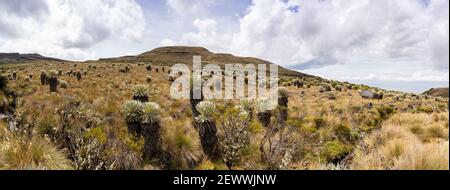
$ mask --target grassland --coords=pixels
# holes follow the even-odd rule
[[[280,81],[288,105],[281,105],[264,119],[263,112],[257,112],[258,102],[240,102],[236,100],[213,100],[214,107],[205,104],[203,112],[195,113],[190,100],[174,100],[169,97],[170,80],[167,65],[146,62],[133,64],[127,63],[94,61],[83,63],[44,62],[2,67],[2,74],[7,80],[7,86],[1,92],[1,113],[17,123],[12,131],[8,120],[3,118],[0,127],[0,168],[5,169],[237,169],[443,169],[448,170],[449,143],[448,138],[448,98],[403,93],[311,77],[281,76]],[[124,104],[136,95],[131,88],[142,84],[146,89],[143,95],[159,106],[145,105],[148,109],[143,111],[146,120],[137,124],[143,129],[158,129],[138,136],[131,131],[132,117],[124,111]],[[53,69],[59,82],[57,92],[50,92],[49,85],[42,85],[40,78],[42,71],[49,73]],[[371,90],[383,94],[383,99],[366,99],[360,96],[360,90]],[[210,150],[202,144],[216,140],[215,149]],[[246,118],[241,118],[241,110],[246,110]],[[301,88],[294,84],[299,81],[304,84]],[[218,129],[209,133],[201,132],[209,129]],[[330,87],[330,91],[323,90],[324,86]],[[151,72],[147,69],[149,64],[152,68]]]

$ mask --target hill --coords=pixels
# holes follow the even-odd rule
[[[445,88],[433,88],[423,93],[425,95],[438,96],[443,97],[447,97],[448,99],[449,95],[449,88],[447,87]]]
[[[29,54],[11,53],[0,53],[0,63],[10,63],[34,61],[65,61],[60,59],[50,57],[46,57],[39,54]]]
[[[178,46],[169,46],[167,47],[163,47],[157,48],[147,52],[134,56],[127,56],[112,58],[107,58],[99,59],[99,61],[110,62],[125,62],[129,63],[138,62],[149,62],[163,64],[175,64],[177,63],[192,64],[192,57],[196,55],[202,56],[202,63],[213,63],[221,65],[228,63],[253,64],[275,64],[268,61],[257,58],[249,57],[243,57],[235,56],[231,54],[219,53],[214,53],[202,47]],[[310,77],[315,77],[310,75],[290,70],[279,66],[279,74],[285,76]]]

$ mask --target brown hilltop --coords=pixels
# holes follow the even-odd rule
[[[146,60],[158,62],[173,62],[188,63],[192,63],[192,56],[198,55],[202,56],[202,61],[210,63],[219,63],[217,64],[226,63],[231,63],[254,64],[271,64],[270,62],[256,58],[248,57],[241,57],[235,56],[231,54],[219,53],[213,53],[205,48],[201,47],[174,46],[170,47],[165,47],[157,48],[151,51],[143,53],[137,56],[140,60]]]
[[[231,54],[219,53],[214,53],[205,48],[201,47],[179,46],[170,46],[164,47],[157,48],[147,52],[134,56],[127,56],[115,58],[100,59],[99,61],[114,62],[146,62],[162,64],[175,64],[177,63],[192,64],[192,56],[202,56],[202,63],[213,63],[221,65],[228,63],[253,64],[273,64],[271,62],[257,58],[249,57],[243,57],[235,56]],[[312,76],[295,71],[284,68],[279,65],[279,74],[281,75],[307,77],[314,77]]]

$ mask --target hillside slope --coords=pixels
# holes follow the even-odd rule
[[[449,89],[448,87],[446,88],[433,88],[423,93],[423,94],[427,95],[436,96],[445,97],[449,97]]]

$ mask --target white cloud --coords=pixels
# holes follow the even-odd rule
[[[217,28],[217,22],[213,19],[197,19],[193,21],[193,24],[198,31],[196,32],[190,32],[182,35],[181,39],[177,42],[170,40],[164,40],[164,42],[172,42],[168,44],[185,44],[201,46],[206,47],[213,51],[219,51],[228,48],[229,42],[231,35],[226,33],[222,34],[223,33],[218,33]],[[163,44],[165,43],[160,43]]]
[[[208,12],[208,7],[209,7],[214,4],[216,0],[187,0],[189,1],[183,0],[167,0],[166,3],[169,8],[169,10],[178,15],[192,17],[202,15],[207,12]]]
[[[448,51],[449,43],[448,8],[449,4],[448,0],[433,0],[426,4],[419,0],[386,1],[370,0],[349,1],[345,0],[326,0],[316,1],[292,0],[288,1],[276,0],[253,0],[253,4],[248,9],[248,13],[239,19],[240,26],[238,32],[207,32],[213,31],[214,27],[204,28],[197,26],[199,33],[187,33],[177,40],[171,40],[177,44],[208,45],[226,52],[247,56],[261,57],[282,65],[300,69],[323,66],[333,64],[345,64],[359,62],[383,62],[393,64],[410,61],[421,65],[425,68],[442,69],[448,71]]]
[[[80,3],[79,1],[71,0],[42,0],[38,1],[22,0],[16,1],[11,5],[10,1],[6,1],[0,0],[0,25],[3,29],[0,32],[0,51],[5,52],[36,52],[50,56],[68,59],[84,59],[88,57],[95,57],[96,52],[90,52],[88,49],[106,40],[117,40],[136,41],[143,37],[146,24],[142,9],[135,1],[131,0],[111,1],[113,0],[93,0]],[[26,10],[42,10],[40,11],[28,11]]]
[[[376,74],[372,73],[368,75],[358,75],[346,77],[338,77],[338,79],[346,81],[346,80],[353,81],[368,81],[372,80],[381,81],[387,81],[410,82],[449,82],[449,74],[448,72],[444,72],[429,70],[425,70],[427,71],[417,71],[412,73],[396,74]]]
[[[281,64],[293,66],[297,65],[310,66],[325,64],[342,64],[363,59],[383,59],[394,63],[399,59],[422,60],[425,65],[433,53],[431,47],[436,43],[426,44],[429,39],[435,37],[430,28],[437,26],[442,36],[437,37],[442,44],[438,47],[448,46],[448,24],[444,25],[442,23],[448,22],[448,9],[437,9],[437,7],[448,7],[448,1],[441,0],[439,6],[437,1],[433,1],[427,8],[417,0],[399,1],[380,1],[374,0],[348,1],[344,0],[322,1],[290,1],[286,3],[279,1],[255,0],[248,14],[241,19],[241,31],[234,36],[233,42],[234,48],[248,50],[248,55],[255,51],[258,56],[262,56]],[[289,7],[298,6],[298,12],[292,12]],[[437,65],[448,65],[447,62],[437,60]],[[444,12],[437,15],[435,11]],[[447,40],[441,37],[447,36]]]

